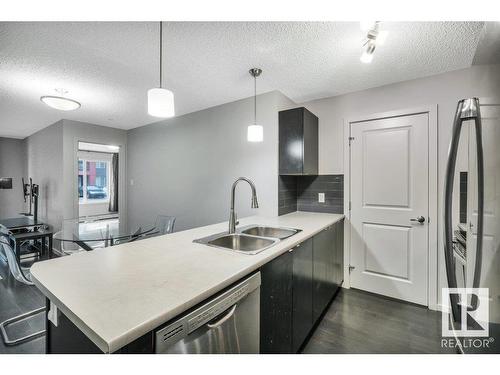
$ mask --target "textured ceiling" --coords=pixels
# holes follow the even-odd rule
[[[383,28],[390,32],[385,45],[377,48],[372,64],[362,64],[359,60],[363,35],[358,22],[306,23],[215,23],[164,23],[164,85],[175,92],[176,111],[179,115],[250,96],[253,92],[253,84],[247,70],[256,65],[264,70],[258,82],[258,92],[279,90],[298,103],[310,100],[440,73],[471,66],[483,23],[469,22],[423,23],[383,23]],[[5,23],[0,23],[0,136],[24,137],[62,118],[127,129],[147,124],[158,120],[147,115],[146,91],[158,83],[158,24],[133,22],[27,23]],[[69,96],[82,103],[82,108],[72,112],[60,112],[47,107],[39,100],[39,96],[54,94],[54,88],[66,88]]]

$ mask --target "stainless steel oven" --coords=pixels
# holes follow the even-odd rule
[[[259,354],[260,298],[260,288],[261,280],[259,272],[247,278],[220,294],[208,300],[199,307],[156,332],[155,341],[155,353],[186,354],[210,354],[229,353],[236,354],[240,353],[253,354]]]

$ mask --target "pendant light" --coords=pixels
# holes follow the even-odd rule
[[[256,84],[257,76],[258,78],[263,71],[259,68],[253,68],[249,70],[250,75],[254,78],[254,123],[248,126],[247,133],[247,142],[263,142],[263,126],[257,124],[257,117],[256,88]]]
[[[147,94],[148,96],[148,114],[155,117],[166,118],[175,116],[174,100],[174,96],[173,92],[169,90],[162,87],[162,23],[160,20],[159,51],[159,87],[155,88],[149,89]]]
[[[58,95],[56,96],[49,95],[47,96],[41,96],[40,99],[43,103],[52,108],[63,111],[70,111],[75,110],[81,107],[80,103],[72,99],[71,99],[64,96],[69,92],[64,89],[60,88],[55,90]]]

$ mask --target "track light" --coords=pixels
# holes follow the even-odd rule
[[[384,30],[380,30],[380,21],[372,21],[368,22],[361,22],[360,25],[361,29],[367,32],[365,41],[363,45],[365,48],[359,60],[364,63],[371,63],[373,59],[374,52],[377,45],[382,45],[384,44],[388,34],[388,31]]]
[[[368,42],[366,48],[366,49],[363,53],[360,58],[360,61],[364,63],[371,63],[373,59],[373,54],[375,50],[375,43],[373,42]]]

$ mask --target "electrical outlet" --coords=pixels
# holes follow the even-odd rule
[[[325,193],[318,193],[318,202],[321,203],[325,203]]]

